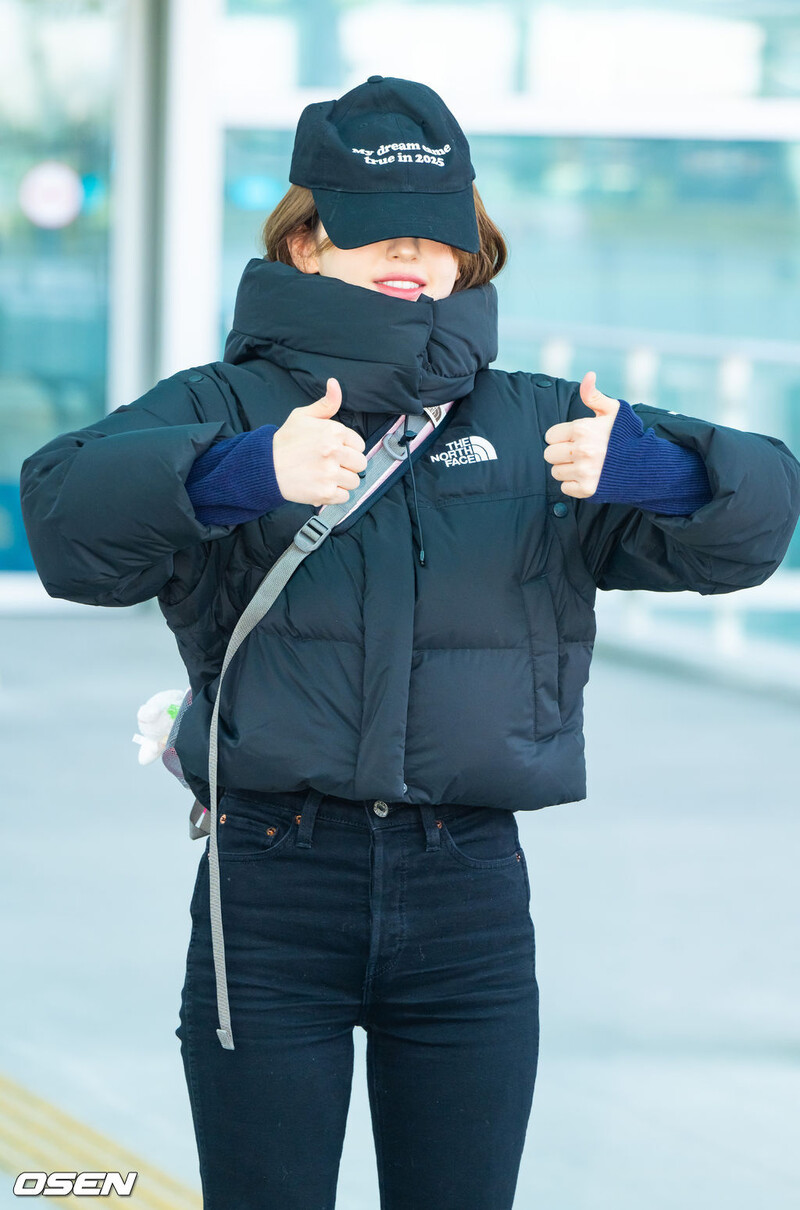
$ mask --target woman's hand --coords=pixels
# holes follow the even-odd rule
[[[284,423],[275,432],[273,440],[273,456],[276,480],[282,495],[287,500],[316,506],[347,502],[350,492],[361,483],[358,473],[366,468],[365,442],[356,432],[332,418],[342,403],[341,387],[335,378],[328,378],[325,396],[311,404],[293,409]]]
[[[609,438],[619,407],[619,400],[609,398],[596,389],[596,372],[588,372],[580,383],[580,396],[585,405],[595,412],[595,417],[588,417],[554,425],[544,434],[547,445],[543,455],[545,460],[553,465],[551,473],[555,479],[561,481],[561,491],[570,497],[585,498],[592,496],[597,489],[608,446]]]

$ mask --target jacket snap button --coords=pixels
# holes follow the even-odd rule
[[[197,382],[202,381],[203,375],[199,373],[193,373],[187,376],[187,381],[192,382]]]
[[[549,387],[553,385],[553,379],[546,377],[539,377],[533,380],[536,386],[541,388],[545,388]]]
[[[373,75],[368,78],[367,83],[373,83],[382,81],[384,77],[381,75]]]
[[[384,817],[388,814],[388,806],[383,800],[376,800],[373,805],[373,810],[376,815]]]
[[[407,793],[408,788],[407,784],[404,782],[402,786],[403,793]]]
[[[558,502],[553,505],[552,511],[554,515],[561,518],[567,515],[568,511],[568,507],[566,503],[562,502]]]

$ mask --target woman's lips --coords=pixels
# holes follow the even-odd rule
[[[377,282],[376,285],[379,291],[393,297],[399,297],[413,300],[417,300],[425,288],[424,285],[406,288],[393,287],[381,282]]]

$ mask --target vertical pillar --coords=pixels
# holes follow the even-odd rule
[[[159,328],[161,337],[157,351],[157,375],[162,378],[188,366],[221,358],[219,323],[222,233],[223,156],[222,87],[216,52],[224,10],[223,0],[169,0],[167,18],[167,64],[164,115],[163,221],[161,225],[160,292],[163,307]]]
[[[165,24],[168,0],[137,0],[124,5],[119,30],[118,61],[120,65],[119,87],[115,91],[111,193],[109,300],[109,347],[106,402],[109,410],[133,400],[152,386],[156,378],[158,335],[160,327],[159,286],[160,239],[163,190],[163,99],[166,71],[166,49]]]

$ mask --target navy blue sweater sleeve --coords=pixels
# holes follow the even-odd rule
[[[205,524],[237,524],[252,520],[286,502],[277,484],[273,456],[273,439],[278,426],[264,425],[251,431],[216,442],[196,459],[186,480],[185,486],[198,520]]]
[[[689,516],[712,499],[713,495],[702,457],[695,451],[657,436],[651,427],[645,430],[641,420],[627,401],[620,400],[620,406],[610,435],[608,448],[597,489],[591,499],[600,503],[625,503],[663,514]]]
[[[592,499],[601,503],[627,503],[668,515],[689,515],[710,501],[712,494],[702,457],[694,451],[657,436],[652,429],[646,429],[627,401],[620,400],[597,490]],[[265,425],[249,432],[216,442],[194,462],[185,486],[198,520],[204,524],[237,524],[252,520],[285,503],[275,477],[272,444],[277,426]]]

